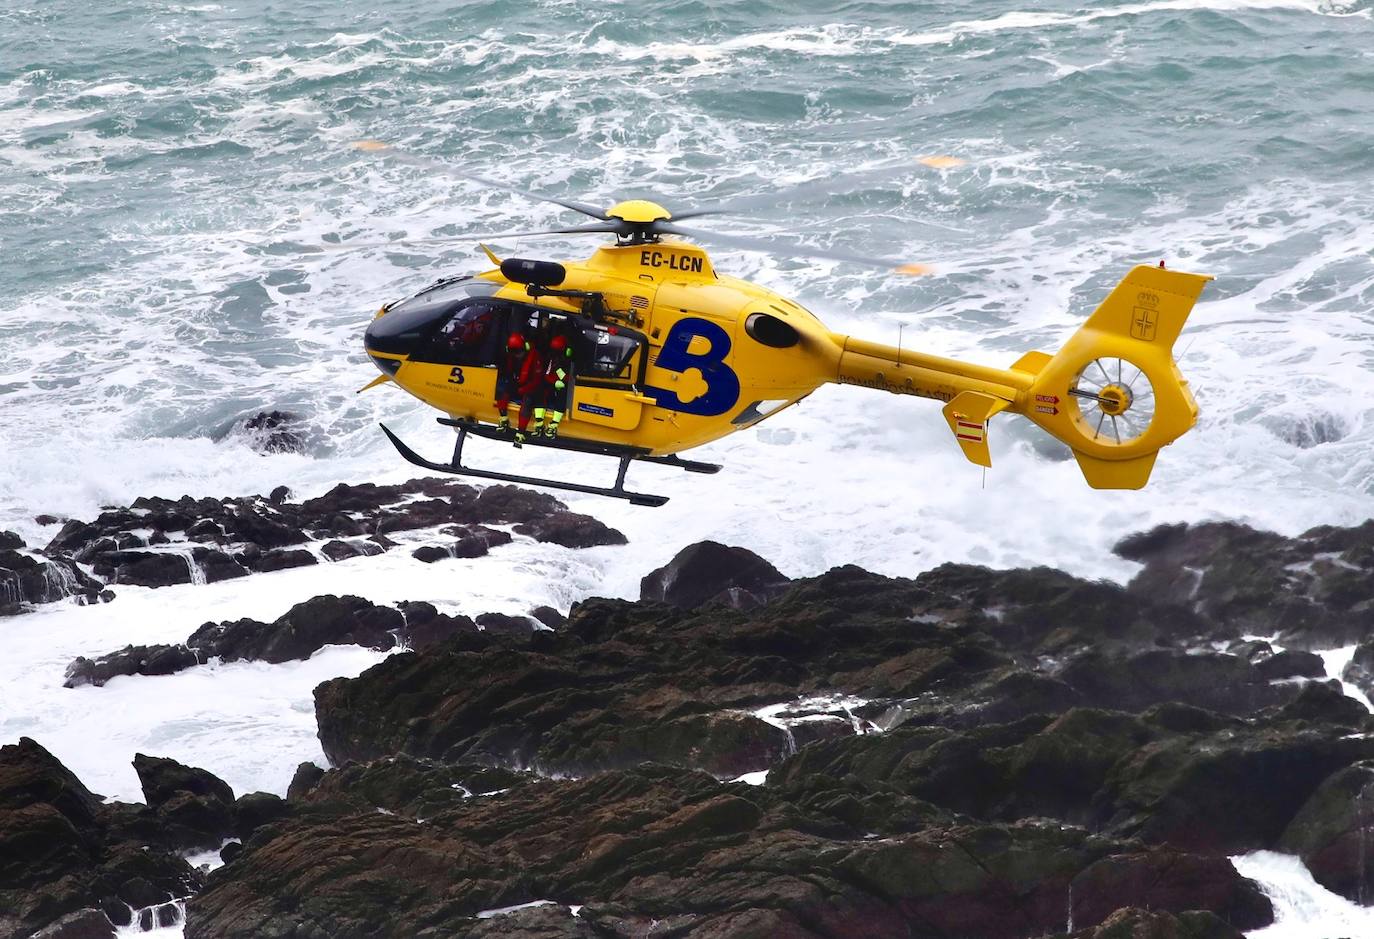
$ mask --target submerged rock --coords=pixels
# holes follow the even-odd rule
[[[93,659],[79,657],[67,667],[65,686],[71,688],[86,684],[101,685],[117,675],[168,675],[202,663],[213,657],[226,661],[250,660],[277,663],[308,658],[327,644],[355,644],[382,651],[414,638],[403,635],[406,620],[397,609],[375,605],[359,597],[324,595],[300,603],[270,624],[250,619],[203,624],[181,645],[133,646]],[[458,631],[458,626],[446,629],[446,623],[435,623],[426,635],[417,634],[424,644]]]
[[[127,646],[123,649],[94,659],[79,657],[66,668],[64,687],[73,688],[88,684],[100,687],[114,677],[134,674],[151,676],[172,674],[198,664],[200,660],[194,651],[184,645],[157,645],[153,646]]]
[[[294,415],[277,410],[267,412],[260,412],[242,422],[242,428],[254,448],[263,453],[303,453],[305,449],[304,438],[298,429],[299,421]]]

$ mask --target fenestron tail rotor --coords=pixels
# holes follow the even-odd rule
[[[911,172],[911,166],[887,167],[801,185],[780,193],[690,209],[676,215],[656,202],[639,199],[623,201],[603,210],[587,203],[561,199],[514,187],[464,170],[447,163],[405,152],[379,140],[363,140],[353,143],[356,149],[534,200],[557,205],[588,216],[602,223],[555,229],[475,235],[332,244],[321,246],[337,250],[361,248],[395,248],[410,245],[492,240],[561,234],[614,233],[621,244],[657,243],[663,236],[683,237],[736,249],[762,252],[782,257],[834,260],[911,276],[933,273],[935,269],[928,265],[851,252],[813,247],[801,243],[738,235],[676,225],[678,220],[709,215],[742,214],[757,205],[775,205],[789,197],[819,191],[842,191],[847,183],[871,182]],[[965,161],[950,156],[919,157],[916,164],[940,170],[963,165]]]
[[[1144,435],[1154,418],[1156,403],[1154,387],[1142,367],[1120,357],[1101,357],[1092,360],[1080,369],[1068,391],[1073,407],[1077,408],[1084,430],[1094,441],[1105,444],[1125,445]]]

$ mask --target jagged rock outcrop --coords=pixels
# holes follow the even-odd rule
[[[689,609],[708,604],[720,604],[738,609],[753,607],[782,592],[790,581],[770,563],[747,549],[725,546],[711,540],[690,545],[681,551],[666,565],[648,574],[640,582],[640,600],[661,602]]]
[[[262,661],[273,663],[307,659],[326,645],[351,644],[384,651],[400,645],[412,650],[426,649],[446,641],[455,641],[465,648],[484,648],[498,639],[504,644],[529,642],[537,628],[537,621],[527,617],[513,617],[492,613],[481,614],[475,623],[470,617],[440,614],[431,603],[404,603],[400,609],[377,605],[356,596],[321,595],[300,603],[270,624],[250,619],[205,623],[180,645],[131,646],[97,658],[78,657],[66,669],[65,686],[71,688],[87,684],[101,686],[117,675],[168,675],[217,658],[222,661]]]
[[[45,559],[14,549],[0,549],[0,616],[20,614],[31,604],[48,603],[74,596],[82,597],[88,603],[95,599],[104,585],[87,576],[71,559],[64,557]]]
[[[18,743],[0,747],[0,939],[27,939],[40,930],[50,928],[50,935],[110,935],[109,922],[124,926],[130,922],[129,908],[150,907],[187,896],[200,888],[203,876],[176,855],[148,839],[149,833],[158,831],[144,807],[103,802],[36,741],[23,737]]]
[[[161,830],[159,840],[165,845],[183,850],[217,848],[236,830],[235,798],[232,791],[226,783],[203,769],[188,767],[170,759],[147,756],[140,753],[135,756],[133,764],[143,790],[148,808],[155,816]]]
[[[1361,762],[1346,767],[1330,775],[1289,822],[1278,844],[1278,849],[1300,856],[1319,884],[1362,905],[1369,905],[1374,899],[1374,866],[1368,863],[1374,843],[1374,762]]]
[[[333,679],[315,690],[320,739],[336,770],[301,765],[286,799],[215,796],[220,822],[205,831],[241,836],[189,907],[186,935],[611,936],[663,935],[1026,939],[1055,934],[1073,939],[1232,939],[1271,920],[1270,904],[1227,858],[1258,847],[1298,852],[1325,884],[1363,900],[1367,790],[1374,793],[1374,717],[1328,678],[1317,650],[1347,639],[1364,602],[1344,575],[1365,565],[1362,530],[1318,530],[1291,540],[1230,526],[1159,529],[1124,541],[1118,550],[1145,565],[1129,589],[1048,570],[999,571],[949,563],[908,581],[845,567],[791,582],[757,556],[719,545],[696,545],[646,579],[642,601],[587,599],[568,614],[448,616],[425,602],[378,608],[356,598],[319,598],[287,624],[208,623],[200,642],[280,662],[340,635],[382,649],[399,640],[409,647],[353,679]],[[377,528],[435,519],[461,539],[456,526],[562,524],[549,497],[496,486],[462,504],[436,490],[410,493]],[[149,824],[148,841],[179,837],[165,807],[194,795],[187,786],[160,786],[147,809],[118,816],[125,833]],[[1212,556],[1231,551],[1267,566],[1263,603],[1249,602],[1244,571]],[[329,507],[334,538],[359,539],[352,500],[370,497],[345,490]],[[1268,609],[1291,595],[1306,613],[1279,623]]]
[[[1252,635],[1275,636],[1282,646],[1306,649],[1324,649],[1357,643],[1368,636],[1374,624],[1374,523],[1374,519],[1354,528],[1318,527],[1292,539],[1232,522],[1166,525],[1125,538],[1114,548],[1119,555],[1146,565],[1129,586],[1137,595],[1188,604],[1221,627],[1228,636]]]
[[[858,694],[862,717],[888,729],[904,723],[967,726],[1084,706],[1112,706],[1136,710],[1171,701],[1238,715],[1291,702],[1302,693],[1302,683],[1272,681],[1261,667],[1240,656],[1157,648],[1168,636],[1208,634],[1207,625],[1185,609],[1141,600],[1110,584],[1089,584],[1061,575],[1032,578],[978,568],[945,566],[912,581],[885,578],[847,567],[796,584],[766,606],[749,610],[709,607],[693,612],[652,603],[594,600],[576,606],[566,627],[532,635],[527,649],[490,645],[471,635],[423,656],[396,656],[354,679],[327,682],[315,692],[321,739],[331,760],[372,759],[396,752],[449,760],[475,757],[573,774],[630,765],[646,759],[710,769],[719,774],[764,770],[792,745],[788,729],[749,712],[811,695]],[[829,729],[849,734],[852,716]]]
[[[436,528],[435,543],[453,557],[478,557],[512,539],[511,533],[488,525],[515,525],[519,534],[572,547],[625,543],[624,535],[590,517],[568,512],[565,505],[547,494],[501,485],[478,489],[453,480],[424,478],[397,485],[339,485],[324,495],[295,504],[282,486],[270,495],[229,499],[139,498],[127,507],[106,509],[94,521],[68,520],[37,558],[0,545],[0,612],[17,612],[23,603],[42,603],[79,593],[94,598],[106,583],[156,587],[220,580],[318,563],[316,552],[301,546],[316,541],[319,555],[333,562],[378,553],[396,545],[386,533]],[[88,577],[73,562],[90,565],[99,582]]]
[[[1200,908],[1248,929],[1270,921],[1269,903],[1226,862],[1120,842],[1043,821],[1000,825],[965,822],[927,807],[920,830],[911,830],[909,811],[865,817],[863,829],[822,808],[802,805],[785,792],[719,782],[704,774],[650,766],[574,780],[489,779],[476,788],[475,769],[395,759],[329,773],[294,797],[294,816],[255,835],[235,860],[210,876],[207,890],[189,902],[187,938],[250,936],[295,928],[331,935],[520,935],[512,931],[483,933],[479,913],[544,900],[544,912],[503,914],[503,928],[554,928],[553,935],[636,936],[651,925],[668,935],[927,936],[974,935],[996,939],[1041,935],[1064,925],[1073,888],[1075,922],[1087,928],[1130,905],[1176,914]],[[378,871],[404,857],[406,876],[378,878]],[[571,903],[583,904],[575,921],[566,910]]]
[[[202,660],[195,651],[184,645],[156,645],[152,646],[127,646],[123,649],[94,659],[79,656],[66,668],[64,686],[70,688],[86,685],[102,686],[113,677],[136,674],[153,676],[172,674],[199,664]]]

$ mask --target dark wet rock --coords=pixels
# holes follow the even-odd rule
[[[400,611],[387,607],[380,607],[358,597],[323,595],[298,604],[271,624],[249,619],[203,624],[181,645],[132,646],[94,659],[79,657],[67,667],[65,686],[71,688],[89,684],[100,686],[117,675],[167,675],[217,658],[226,661],[256,660],[274,663],[306,659],[328,644],[356,644],[379,650],[390,649],[402,640],[415,649],[467,632],[478,632],[470,620],[434,616],[431,621],[404,634],[405,620]]]
[[[305,449],[304,439],[297,428],[298,420],[294,415],[277,410],[267,412],[260,412],[243,422],[242,427],[254,448],[263,453],[302,453]]]
[[[216,848],[236,829],[234,796],[229,786],[206,770],[185,766],[173,760],[136,754],[133,764],[143,790],[148,807],[155,813],[162,829],[161,842],[179,849]]]
[[[317,785],[324,775],[326,771],[310,761],[299,764],[288,787],[288,801],[293,802],[298,801]]]
[[[246,838],[261,827],[285,817],[290,811],[290,807],[286,801],[274,794],[262,792],[244,794],[233,804],[234,822],[233,832],[241,838]]]
[[[15,810],[33,806],[48,806],[75,829],[85,831],[97,826],[97,814],[102,801],[100,797],[92,793],[48,751],[30,738],[24,737],[16,744],[0,746],[0,810]],[[18,860],[10,855],[10,862]]]
[[[703,541],[684,548],[668,564],[643,577],[640,587],[641,600],[662,602],[685,608],[694,608],[709,602],[719,602],[735,608],[757,606],[764,599],[778,594],[789,581],[773,565],[747,549],[725,546],[713,541]]]
[[[464,636],[470,646],[477,647],[485,644],[485,637],[481,635],[476,623],[468,617],[440,614],[432,604],[420,602],[409,602],[402,605],[401,610],[405,620],[405,626],[402,632],[403,641],[407,648],[416,651],[428,649]]]
[[[354,644],[380,650],[390,649],[396,642],[396,634],[405,624],[400,612],[392,608],[377,606],[359,597],[324,595],[296,604],[286,614],[269,624],[247,619],[218,623],[206,623],[188,638],[187,645],[203,657],[217,656],[225,661],[254,660],[277,663],[308,658],[326,644]]]
[[[1331,729],[1344,728],[1353,733],[1364,730],[1370,724],[1370,713],[1362,703],[1346,695],[1336,681],[1310,681],[1301,685],[1298,695],[1275,712],[1281,719],[1325,726]]]
[[[34,522],[39,525],[46,526],[64,523],[68,520],[66,518],[45,513],[34,516]]]
[[[26,603],[42,603],[73,595],[96,596],[105,583],[90,578],[72,560],[89,565],[102,581],[151,587],[207,582],[316,563],[316,555],[299,546],[315,538],[326,542],[321,553],[331,560],[372,555],[397,545],[386,533],[427,528],[443,529],[454,541],[444,546],[451,557],[473,558],[511,540],[511,533],[486,526],[525,523],[534,537],[570,545],[623,543],[623,537],[592,519],[567,513],[564,504],[548,495],[510,486],[496,486],[483,490],[448,479],[420,478],[399,485],[341,484],[322,496],[297,504],[289,502],[290,491],[280,486],[269,496],[216,499],[141,497],[127,507],[106,507],[94,521],[68,520],[44,550],[45,560],[0,545],[0,614],[22,613]]]
[[[923,830],[896,832],[875,815],[873,829],[859,829],[800,801],[801,794],[717,782],[704,774],[649,765],[578,780],[489,779],[479,787],[474,768],[398,758],[329,772],[308,794],[297,815],[257,834],[188,906],[187,938],[257,936],[269,927],[309,934],[479,935],[477,913],[550,898],[585,903],[577,920],[597,936],[639,936],[655,922],[671,936],[852,936],[859,922],[865,937],[962,936],[1010,939],[1045,935],[1065,923],[1070,886],[1077,880],[1117,891],[1120,902],[1175,915],[1198,908],[1254,926],[1268,923],[1267,902],[1222,859],[1201,859],[1101,838],[1054,823],[969,824],[927,815]],[[495,917],[508,928],[488,935],[523,935],[521,924],[573,922],[555,903]],[[1097,907],[1075,889],[1081,927],[1096,926]],[[404,857],[406,877],[385,876]]]
[[[255,571],[266,572],[313,565],[319,562],[314,554],[304,549],[277,549],[263,552],[257,557],[252,566]]]
[[[513,539],[509,532],[480,525],[456,526],[445,529],[445,534],[454,536],[456,540],[450,547],[451,554],[458,558],[468,558],[484,556],[490,549],[510,543]]]
[[[138,920],[140,929],[145,932],[157,929],[170,927],[176,925],[180,918],[180,911],[175,903],[161,903],[149,905],[138,912]]]
[[[225,531],[214,519],[200,519],[185,530],[185,534],[188,539],[201,542],[220,542],[225,540]]]
[[[1202,853],[1236,853],[1275,845],[1290,822],[1325,779],[1337,770],[1374,756],[1374,738],[1348,736],[1343,731],[1261,724],[1241,733],[1233,731],[1199,737],[1177,736],[1144,747],[1115,765],[1097,801],[1102,819],[1115,832]]]
[[[1045,567],[999,571],[975,565],[945,564],[918,576],[916,583],[931,593],[911,613],[912,618],[929,623],[976,628],[1009,650],[1056,657],[1092,652],[1107,653],[1138,652],[1175,644],[1190,646],[1216,632],[1216,625],[1183,605],[1132,594],[1115,584],[1085,581],[1062,572]]]
[[[9,550],[22,549],[26,546],[24,540],[16,532],[5,530],[0,530],[0,550]]]
[[[432,563],[443,560],[451,559],[453,555],[447,548],[435,545],[425,545],[416,549],[412,552],[412,556],[425,563]]]
[[[1374,833],[1374,762],[1361,762],[1336,771],[1321,784],[1289,823],[1278,844],[1279,850],[1298,855],[1307,866],[1316,881],[1329,889],[1362,905],[1368,905],[1374,898],[1374,871],[1367,861]]]
[[[230,841],[223,846],[220,851],[220,859],[223,864],[227,864],[231,863],[239,857],[243,851],[243,846],[242,842],[234,841]]]
[[[1306,649],[1325,649],[1361,641],[1374,625],[1374,604],[1369,603],[1374,576],[1374,520],[1352,528],[1317,527],[1294,539],[1228,522],[1164,526],[1126,538],[1115,547],[1118,554],[1146,565],[1129,586],[1138,595],[1188,604],[1223,628],[1228,635],[1275,635],[1282,646]]]
[[[73,688],[85,685],[102,686],[113,677],[125,675],[168,675],[199,664],[197,654],[185,645],[156,645],[152,646],[127,646],[122,650],[92,659],[80,656],[68,666],[65,675],[64,687]]]
[[[1351,660],[1344,669],[1341,676],[1343,680],[1355,685],[1368,696],[1374,693],[1374,639],[1365,638],[1357,646]]]
[[[321,548],[321,552],[332,561],[341,561],[349,558],[363,556],[371,556],[383,553],[382,547],[370,541],[358,539],[346,541],[336,539],[327,543]]]
[[[192,583],[195,578],[196,553],[204,557],[205,549],[201,548],[198,553],[193,549],[187,549],[186,553],[163,551],[113,551],[100,554],[94,560],[93,567],[96,574],[106,578],[110,584],[126,584],[155,587]]]
[[[217,777],[205,770],[186,766],[170,759],[136,754],[133,764],[149,807],[156,809],[161,808],[180,792],[188,792],[194,795],[209,797],[231,805],[234,800],[231,788]]]
[[[1291,700],[1297,692],[1296,687],[1270,684],[1271,669],[1252,665],[1245,659],[1221,653],[1156,650],[1123,657],[1111,657],[1098,653],[1087,653],[1076,658],[1057,672],[1056,677],[1080,693],[1085,704],[1140,711],[1160,702],[1179,702],[1231,714],[1250,714],[1262,708]]]
[[[740,725],[719,712],[744,711],[838,688],[889,703],[867,705],[866,716],[890,728],[905,721],[966,726],[1134,695],[1128,706],[1147,708],[1181,689],[1210,702],[1219,674],[1230,680],[1253,666],[1232,656],[1194,674],[1190,663],[1165,660],[1161,675],[1148,662],[1111,659],[1063,674],[1038,674],[1015,664],[984,629],[1036,649],[1053,633],[1067,598],[1087,594],[1103,599],[1096,608],[1104,619],[1124,603],[1133,616],[1114,635],[1140,634],[1153,643],[1162,631],[1150,624],[1156,609],[1116,588],[1056,577],[1047,587],[1013,583],[1014,591],[998,592],[1010,579],[1005,572],[946,567],[930,580],[900,581],[845,567],[794,585],[770,604],[746,611],[713,606],[692,614],[653,603],[592,600],[576,606],[565,629],[534,634],[535,647],[521,652],[467,643],[418,658],[396,657],[354,679],[328,683],[317,690],[317,715],[330,759],[370,759],[397,752],[451,760],[478,753],[569,772],[627,765],[627,760],[686,760],[691,748],[645,749],[646,740],[680,740],[681,725],[709,730],[711,742],[767,762],[787,735],[781,727],[754,728],[752,742],[735,747],[721,729]],[[1259,704],[1284,703],[1299,694],[1298,686],[1272,686],[1258,679],[1229,694]],[[741,762],[720,749],[691,756],[689,766],[737,766]],[[846,722],[823,717],[817,728],[824,737]],[[1096,617],[1080,618],[1083,635],[1098,626]],[[1173,625],[1178,611],[1162,607],[1160,615]],[[987,616],[990,606],[1001,606],[1001,618]],[[761,761],[739,772],[766,769]],[[1095,674],[1103,669],[1116,685]]]
[[[567,617],[557,610],[548,606],[539,606],[530,611],[529,615],[551,630],[561,629],[567,622]]]
[[[452,525],[443,529],[443,534],[457,539],[445,545],[425,545],[412,552],[413,556],[426,563],[453,558],[475,558],[485,556],[491,548],[510,543],[512,539],[511,533],[479,525]]]
[[[214,583],[224,580],[247,576],[248,571],[231,556],[225,552],[211,549],[197,558],[206,583]]]
[[[113,925],[103,912],[97,909],[87,908],[66,915],[39,931],[33,934],[32,939],[114,939],[116,931]]]
[[[513,530],[518,534],[529,536],[540,542],[551,543],[570,548],[587,548],[597,546],[627,544],[627,539],[623,534],[590,516],[569,512],[557,512],[545,517],[517,524]]]
[[[1244,934],[1233,925],[1214,913],[1202,910],[1187,910],[1176,914],[1127,906],[1114,912],[1098,925],[1066,935],[1057,935],[1053,939],[1244,939]]]
[[[94,597],[104,585],[90,577],[68,558],[62,557],[51,559],[37,558],[14,550],[0,549],[0,604],[21,607],[25,604],[49,603],[75,596]]]
[[[51,926],[55,935],[83,935],[82,930],[102,928],[87,910],[121,911],[182,897],[200,888],[201,878],[185,861],[150,842],[147,834],[160,832],[155,823],[129,824],[127,820],[147,811],[144,807],[105,803],[32,739],[23,738],[16,744],[0,747],[0,937],[26,937]],[[109,921],[100,913],[104,931],[88,934],[109,936]]]
[[[1255,672],[1260,678],[1268,680],[1278,680],[1298,678],[1311,678],[1324,679],[1326,675],[1324,660],[1314,653],[1296,650],[1284,650],[1255,662]]]
[[[483,488],[471,503],[467,517],[454,520],[486,524],[531,523],[566,510],[566,506],[552,495],[509,485],[496,485]]]
[[[340,537],[360,536],[366,533],[364,525],[359,521],[348,515],[340,513],[327,520],[327,529],[330,534]]]
[[[274,512],[257,500],[238,500],[220,515],[221,523],[237,542],[245,542],[265,550],[287,547],[305,542],[308,538],[290,516],[279,511]],[[279,508],[281,503],[272,503]]]
[[[1271,922],[1274,915],[1270,902],[1253,883],[1239,877],[1230,862],[1224,857],[1206,857],[1159,849],[1136,853],[1121,853],[1099,860],[1082,871],[1071,882],[1074,899],[1072,910],[1073,921],[1080,923],[1106,922],[1122,906],[1155,910],[1206,910],[1238,929],[1257,929]]]
[[[483,631],[493,636],[499,636],[519,642],[527,642],[536,630],[536,623],[528,617],[488,612],[477,616],[474,621]]]
[[[105,533],[95,526],[76,519],[72,519],[65,522],[62,527],[49,543],[45,551],[50,554],[64,552],[70,553],[78,550],[88,542],[98,539]]]

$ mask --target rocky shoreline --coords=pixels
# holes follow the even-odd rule
[[[1082,580],[1048,568],[1001,571],[951,563],[906,580],[846,567],[794,581],[748,550],[701,542],[644,577],[639,601],[589,599],[563,612],[458,617],[415,602],[384,606],[354,596],[318,596],[272,620],[206,623],[179,646],[131,647],[70,664],[68,687],[198,667],[209,659],[289,662],[341,642],[396,652],[357,677],[328,680],[315,689],[315,718],[331,770],[302,763],[285,797],[234,792],[208,772],[142,753],[134,761],[146,804],[104,803],[32,739],[0,750],[0,937],[107,937],[119,927],[184,920],[185,936],[845,937],[1222,939],[1271,923],[1271,903],[1229,857],[1262,848],[1298,855],[1320,883],[1360,904],[1374,896],[1365,860],[1374,780],[1374,716],[1328,674],[1321,652],[1345,649],[1342,678],[1354,692],[1374,690],[1374,522],[1287,538],[1229,523],[1166,526],[1124,539],[1116,551],[1143,566],[1128,586]],[[496,550],[512,533],[573,547],[616,542],[617,533],[542,494],[418,479],[398,487],[340,486],[321,499],[143,500],[88,523],[70,521],[42,552],[3,548],[38,565],[70,563],[77,596],[172,577],[173,564],[251,576],[296,549],[320,563],[329,543],[385,549]],[[223,866],[202,870],[185,856],[217,849]]]

